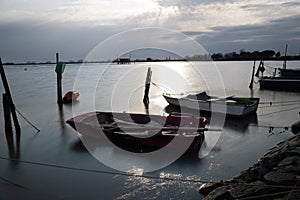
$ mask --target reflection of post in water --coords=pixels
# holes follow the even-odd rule
[[[64,104],[58,104],[59,118],[60,124],[61,130],[62,128],[62,133],[65,133],[65,123],[63,122],[65,122],[64,118],[63,105]]]
[[[9,157],[14,160],[15,163],[20,156],[20,141],[21,131],[20,129],[16,129],[16,143],[14,143],[13,133],[11,119],[11,109],[10,104],[6,93],[2,95],[3,99],[3,109],[4,113],[5,129],[5,134],[7,142],[9,153]]]
[[[149,114],[149,102],[145,102],[147,103],[144,102],[145,111],[146,114]]]

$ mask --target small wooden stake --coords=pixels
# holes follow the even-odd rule
[[[63,103],[62,98],[62,73],[57,71],[56,74],[57,72],[57,102],[58,104],[62,104]],[[56,53],[56,66],[59,62],[59,53]]]
[[[6,135],[7,134],[11,134],[12,136],[12,129],[11,118],[11,114],[9,104],[8,98],[6,93],[2,94],[3,102],[3,107],[4,119],[5,124],[4,126]]]
[[[255,70],[255,60],[254,63],[252,73],[251,81],[249,87],[251,89],[253,89],[254,76]]]
[[[143,101],[145,105],[148,105],[149,103],[149,93],[151,80],[152,72],[150,67],[149,66],[147,73],[145,84],[145,88]]]
[[[0,57],[0,71],[3,84],[6,94],[9,105],[10,111],[12,115],[14,124],[16,131],[16,132],[20,132],[20,127],[17,116],[15,109],[15,105],[14,105],[12,97],[10,91],[9,87],[4,70],[1,59]]]

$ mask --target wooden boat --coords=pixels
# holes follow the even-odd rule
[[[234,97],[233,96],[229,97],[222,98],[214,97],[207,95],[206,92],[202,92],[198,94],[191,94],[181,97],[180,97],[165,93],[163,96],[170,105],[180,106],[191,109],[195,109],[200,111],[213,112],[225,114],[235,116],[244,116],[256,112],[259,102],[259,98]]]
[[[286,45],[285,52],[284,60],[283,64],[283,68],[279,68],[278,67],[280,76],[285,77],[289,77],[291,79],[300,79],[300,69],[287,69],[287,56],[286,56],[288,45]]]
[[[299,91],[300,89],[300,73],[297,76],[297,71],[300,71],[300,70],[284,69],[286,68],[280,69],[279,69],[281,74],[278,77],[276,74],[276,69],[273,76],[263,76],[259,77],[259,72],[263,73],[264,69],[264,63],[262,60],[261,63],[256,73],[259,78],[260,89],[264,89],[281,90],[292,90]]]
[[[280,76],[284,77],[288,77],[298,79],[300,79],[300,69],[289,69],[279,68],[279,70]]]
[[[293,78],[287,77],[261,77],[259,81],[260,85],[260,89],[264,89],[283,90],[295,90],[299,91],[300,89],[300,79]]]
[[[275,73],[274,71],[273,76],[264,76],[260,77],[259,81],[260,85],[260,89],[284,90],[300,90],[300,69],[287,69],[286,66],[287,66],[286,59],[287,46],[286,44],[285,55],[283,64],[283,68],[278,68],[279,71],[279,75],[276,74],[276,70],[277,68],[275,68]],[[255,76],[259,77],[259,72],[263,73],[265,70],[263,61],[261,61]]]
[[[204,134],[206,122],[206,118],[199,117],[172,115],[165,116],[127,113],[107,112],[91,112],[89,113],[82,114],[67,120],[67,123],[79,133],[86,136],[100,138],[105,136],[114,144],[126,150],[134,152],[149,152],[157,150],[165,146],[170,143],[173,148],[177,148],[181,145],[188,145],[188,151],[195,151],[199,150],[204,139]],[[176,138],[177,140],[171,141]]]

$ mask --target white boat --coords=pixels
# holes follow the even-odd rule
[[[259,102],[259,98],[237,97],[233,97],[235,96],[221,98],[215,97],[210,96],[205,93],[207,92],[203,92],[196,94],[190,94],[185,96],[181,96],[164,93],[163,96],[170,105],[178,106],[190,109],[195,109],[201,111],[213,112],[225,114],[235,116],[244,116],[253,113],[255,113],[258,107]]]

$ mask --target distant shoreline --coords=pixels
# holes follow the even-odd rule
[[[139,60],[141,59],[134,60],[130,60],[127,64],[139,62],[184,62],[203,61],[217,61],[215,62],[222,61],[254,61],[254,60],[258,61],[262,59],[241,59],[229,58],[227,59],[167,59],[163,59]],[[5,65],[54,65],[57,63],[53,62],[30,62],[18,63],[10,62],[6,62],[2,64]],[[117,64],[117,62],[115,61],[61,61],[67,64],[73,64],[92,63],[113,63]],[[287,56],[286,60],[289,61],[295,61],[300,60],[300,56]],[[283,61],[284,59],[284,57],[280,57],[278,58],[266,58],[263,60],[274,61]]]

